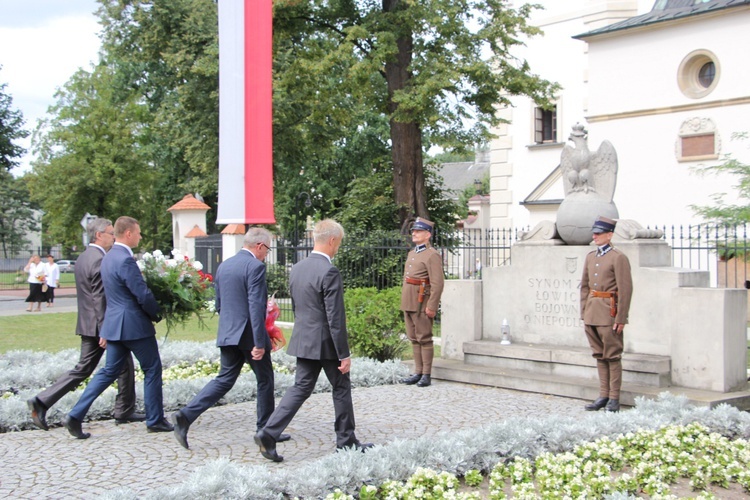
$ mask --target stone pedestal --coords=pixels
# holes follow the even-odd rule
[[[723,393],[745,389],[747,377],[747,289],[709,289],[709,272],[671,267],[671,251],[667,243],[659,239],[614,241],[615,246],[628,256],[631,264],[634,290],[628,324],[625,329],[625,360],[645,356],[656,366],[664,360],[671,367],[668,371],[656,370],[662,383],[675,386]],[[595,247],[562,245],[553,241],[520,243],[513,247],[511,265],[484,269],[482,281],[447,281],[442,300],[442,337],[444,358],[474,362],[466,356],[466,343],[475,340],[500,342],[501,337],[500,325],[505,317],[510,323],[513,346],[529,346],[528,352],[579,352],[588,348],[580,313],[580,283],[585,257]],[[566,364],[564,357],[553,358],[549,362]],[[519,358],[512,362],[512,366],[524,366],[524,360]],[[512,356],[524,355],[516,348]],[[549,367],[550,373],[563,371]]]

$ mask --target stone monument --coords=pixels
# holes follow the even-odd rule
[[[524,235],[512,248],[510,265],[483,268],[482,280],[446,280],[442,303],[442,358],[433,364],[433,377],[593,400],[598,393],[597,377],[580,314],[580,283],[586,254],[593,249],[591,228],[598,215],[618,220],[612,243],[630,259],[634,288],[623,358],[623,404],[632,404],[637,396],[654,397],[664,390],[687,395],[695,403],[712,405],[724,401],[742,408],[750,408],[750,393],[747,389],[746,330],[747,290],[709,288],[709,272],[672,267],[671,250],[659,230],[644,229],[637,221],[620,219],[613,198],[618,167],[616,151],[609,141],[603,141],[596,152],[588,151],[585,127],[576,124],[569,138],[575,146],[566,145],[560,157],[565,196],[558,211],[556,223],[546,220]],[[502,344],[504,320],[510,324],[511,344]]]

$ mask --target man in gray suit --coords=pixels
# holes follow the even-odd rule
[[[255,227],[249,229],[245,235],[243,246],[239,253],[223,262],[218,269],[215,281],[216,298],[215,303],[219,318],[217,345],[221,351],[219,375],[210,382],[183,408],[171,416],[176,439],[184,448],[188,449],[187,433],[190,426],[200,415],[215,404],[234,386],[245,362],[249,363],[257,379],[257,429],[262,429],[274,409],[274,375],[271,358],[272,345],[265,325],[267,290],[265,259],[269,250],[272,235],[266,229]],[[288,435],[281,435],[279,441],[290,439]]]
[[[276,445],[282,432],[289,424],[301,406],[311,395],[321,370],[325,373],[331,385],[335,412],[335,427],[337,449],[352,447],[363,451],[373,446],[369,443],[360,443],[355,436],[355,421],[351,395],[350,368],[351,363],[346,326],[342,278],[337,268],[332,265],[331,259],[336,255],[344,236],[344,229],[335,220],[327,219],[317,223],[313,231],[314,247],[309,257],[293,266],[290,276],[290,289],[295,319],[292,337],[286,353],[297,357],[295,383],[286,393],[264,427],[255,436],[255,442],[259,445],[262,456],[277,463],[284,459],[276,452]]]
[[[63,375],[48,388],[27,401],[35,426],[48,431],[46,412],[63,396],[77,387],[94,372],[105,350],[106,340],[99,337],[106,307],[106,300],[100,272],[102,260],[106,252],[110,250],[115,240],[112,222],[104,218],[96,218],[88,224],[87,231],[90,244],[76,261],[75,272],[77,307],[77,317],[76,334],[81,336],[81,347],[79,361],[73,369]],[[118,390],[113,414],[118,424],[145,420],[145,414],[135,412],[136,397],[135,390],[133,361],[131,356],[126,362],[117,380]]]

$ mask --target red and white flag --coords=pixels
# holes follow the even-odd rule
[[[219,28],[219,171],[217,223],[265,224],[274,223],[272,121],[272,0],[218,0]]]

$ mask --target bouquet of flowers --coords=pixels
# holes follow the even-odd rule
[[[272,351],[276,351],[286,345],[286,340],[280,328],[275,325],[275,321],[280,317],[280,308],[275,300],[275,292],[267,302],[266,318],[265,323],[266,328],[272,343]]]
[[[167,327],[167,335],[179,324],[183,324],[194,314],[198,317],[201,327],[206,328],[203,315],[208,312],[206,303],[212,303],[214,295],[213,278],[210,274],[202,272],[203,267],[201,263],[182,255],[177,251],[172,252],[173,258],[169,259],[158,249],[151,253],[145,253],[137,263],[149,288],[154,295],[161,309],[161,315],[165,319]]]

